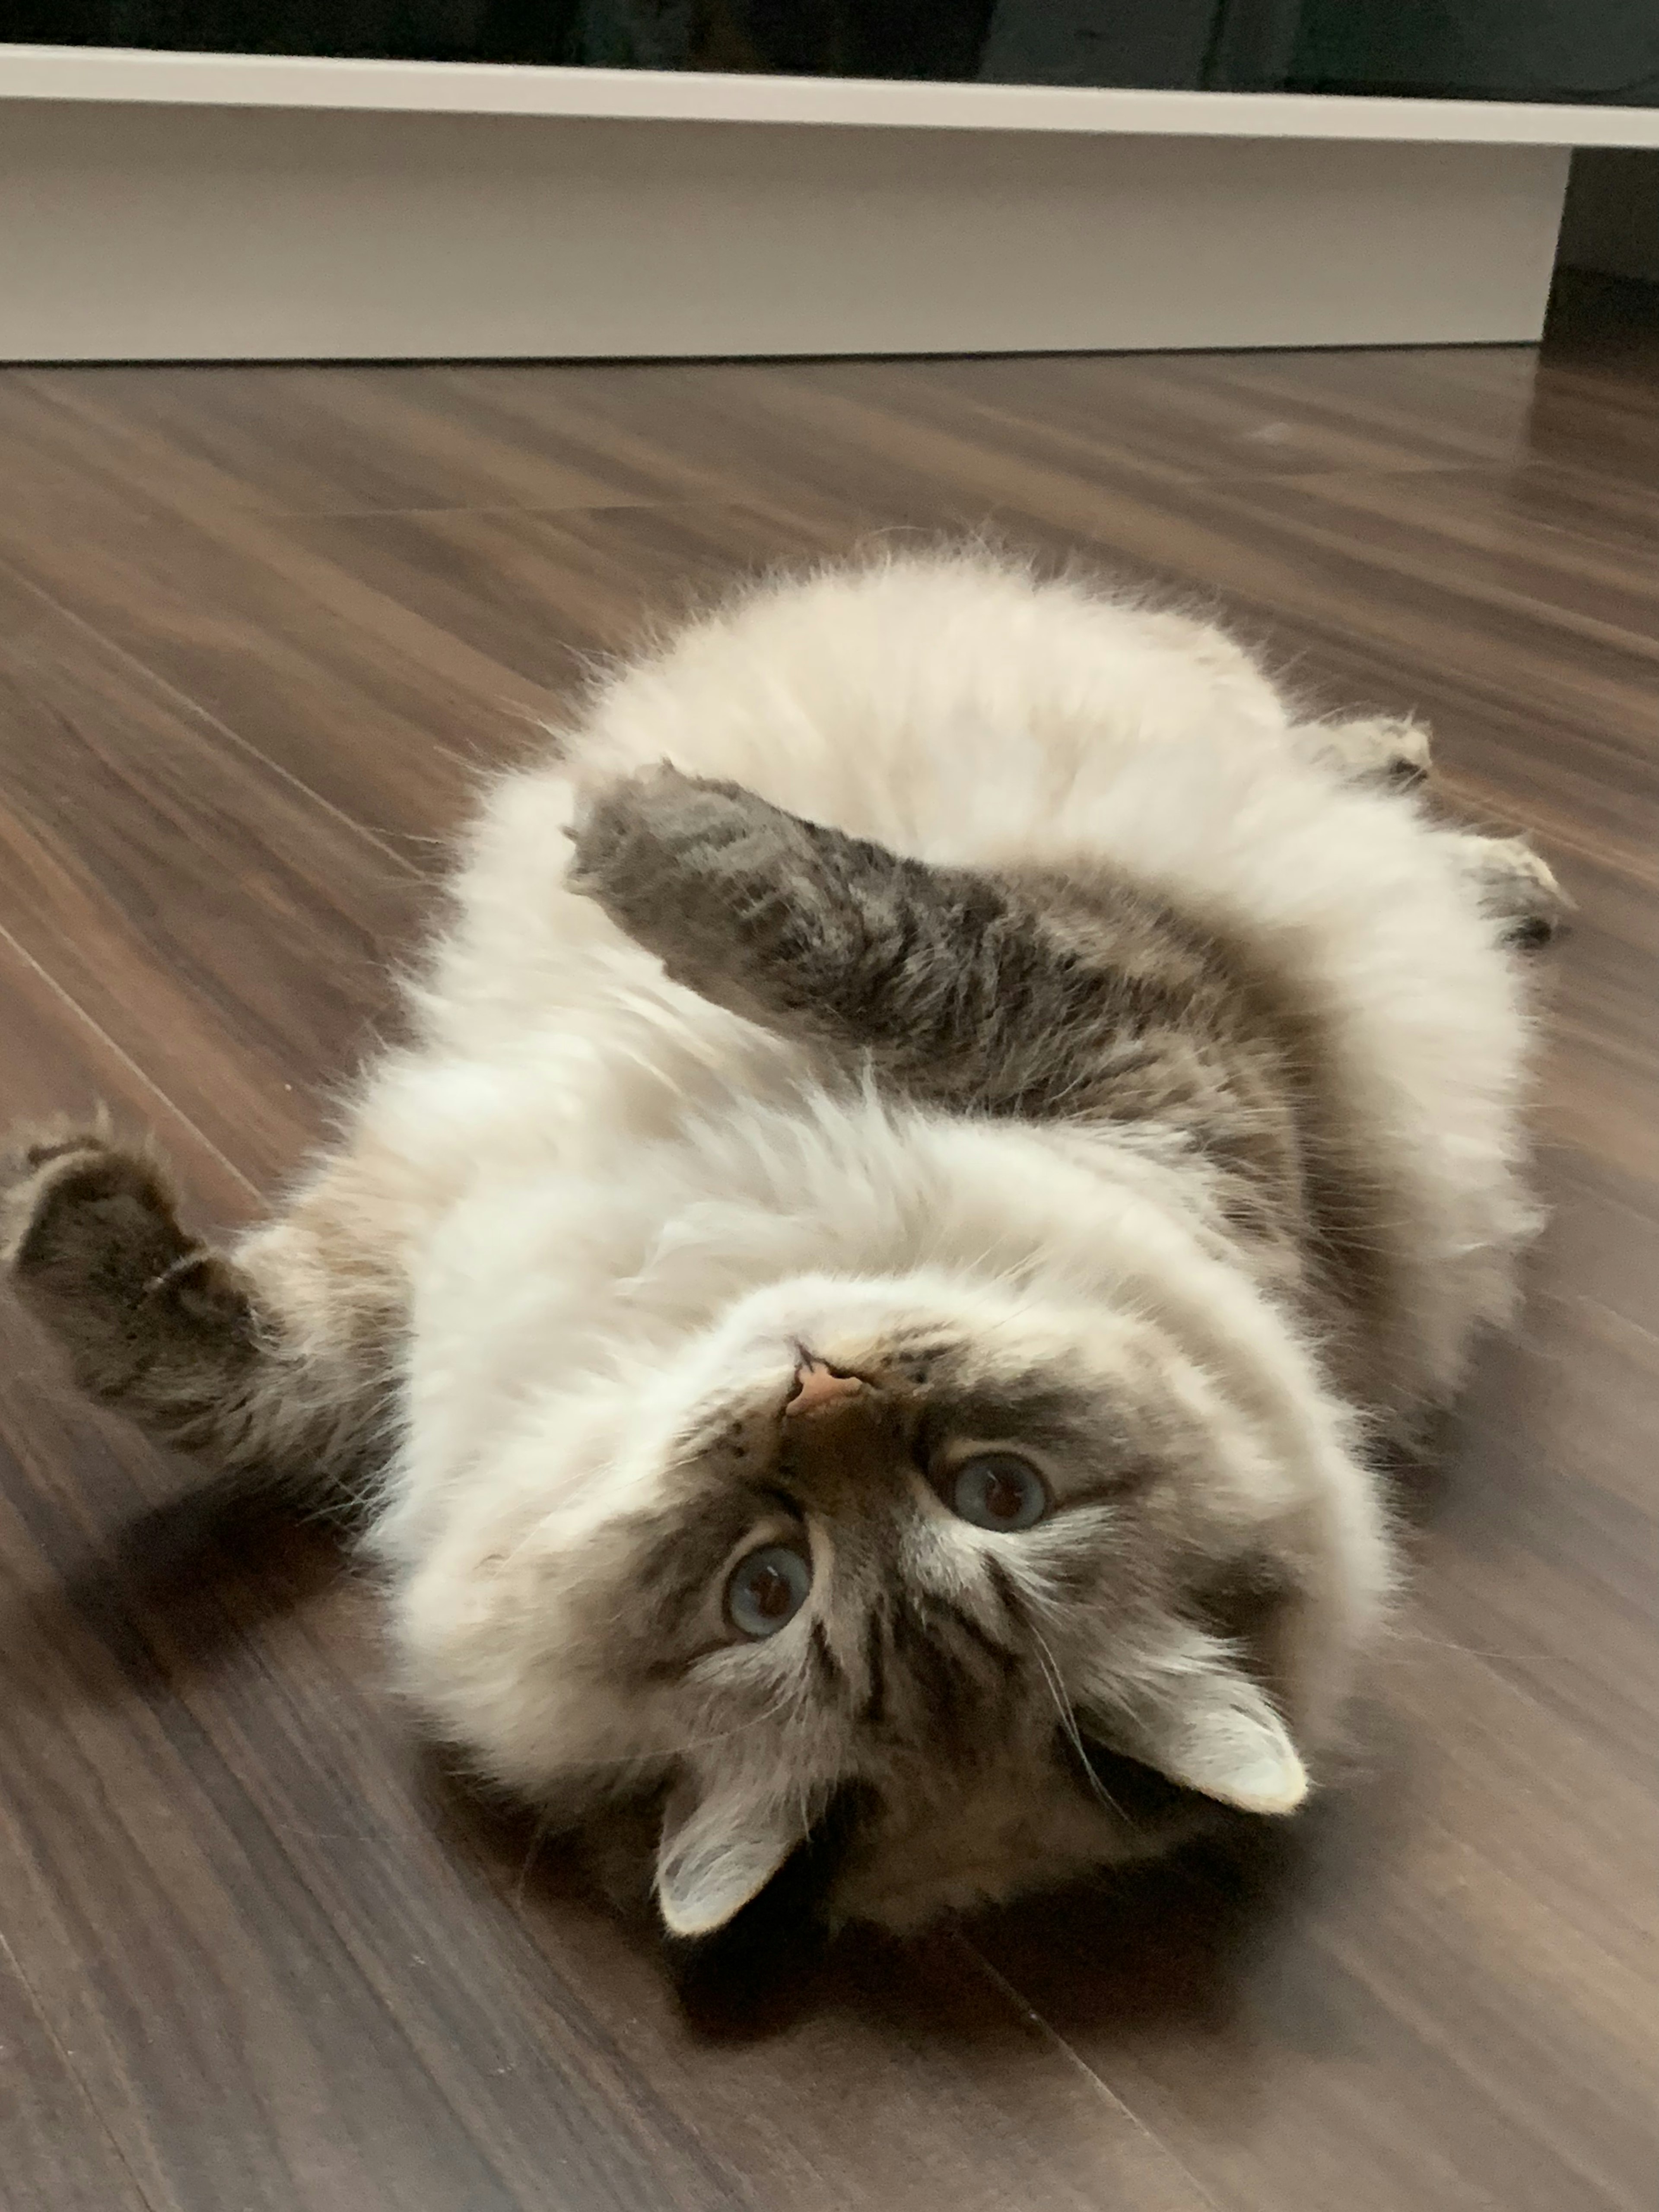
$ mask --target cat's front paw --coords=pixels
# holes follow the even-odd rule
[[[567,879],[571,888],[594,900],[629,937],[662,959],[671,976],[703,990],[741,964],[787,899],[788,886],[811,855],[808,826],[738,785],[688,777],[666,763],[601,787],[584,796],[569,831],[574,849]]]
[[[179,1227],[172,1189],[159,1165],[142,1148],[118,1144],[104,1126],[80,1128],[64,1126],[18,1131],[0,1158],[0,1264],[23,1302],[69,1350],[78,1382],[95,1395],[109,1396],[122,1389],[155,1348],[150,1340],[174,1329],[186,1312],[198,1326],[234,1321],[240,1292],[221,1261]]]
[[[157,1164],[141,1151],[114,1142],[106,1127],[79,1128],[65,1125],[16,1132],[0,1162],[0,1261],[22,1299],[57,1328],[78,1310],[109,1319],[137,1309],[151,1285],[196,1249],[177,1223],[173,1194]]]
[[[574,889],[629,910],[652,902],[663,890],[666,877],[681,873],[726,875],[770,861],[793,827],[792,818],[738,784],[688,776],[666,763],[588,790],[580,801],[568,833],[574,848],[568,877]]]

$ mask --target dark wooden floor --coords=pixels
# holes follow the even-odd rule
[[[764,366],[33,371],[0,375],[0,1107],[9,1117],[103,1097],[162,1131],[206,1215],[240,1219],[320,1128],[326,1087],[372,1039],[471,782],[647,614],[773,558],[836,551],[872,532],[989,526],[1018,544],[1102,561],[1217,604],[1322,698],[1426,714],[1456,804],[1535,832],[1583,907],[1559,969],[1541,1119],[1554,1208],[1519,1339],[1492,1352],[1418,1517],[1416,1600],[1376,1697],[1362,1772],[1263,1869],[1197,1862],[1115,1899],[1035,1910],[899,1954],[868,1943],[757,2014],[685,2018],[659,1976],[524,1833],[462,1803],[410,1747],[379,1674],[374,1599],[324,1534],[192,1507],[190,1477],[78,1406],[9,1311],[0,1354],[0,2199],[18,2212],[496,2212],[497,2207],[869,2212],[1596,2212],[1659,2207],[1659,331],[1577,319],[1544,350]]]

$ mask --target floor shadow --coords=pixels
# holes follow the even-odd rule
[[[220,1654],[333,1586],[345,1570],[349,1534],[338,1522],[301,1509],[271,1486],[225,1478],[208,1480],[148,1509],[105,1534],[55,1547],[51,1582],[21,1591],[0,1632],[9,1646],[7,1677],[15,1682],[36,1638],[62,1643],[75,1630],[94,1636],[113,1662],[121,1688],[148,1692],[210,1667]]]
[[[740,2044],[772,2038],[834,2002],[841,1947],[829,1944],[814,1909],[842,1839],[832,1830],[819,1835],[719,1938],[699,1943],[677,1942],[664,1929],[649,1893],[648,1869],[659,1809],[649,1803],[620,1810],[586,1832],[556,1832],[533,1813],[476,1783],[429,1747],[420,1754],[421,1794],[445,1847],[472,1860],[516,1911],[562,1922],[572,1913],[603,1917],[615,1941],[672,1989],[688,2031],[701,2042]]]
[[[1159,1862],[904,1939],[857,1927],[826,1941],[813,1910],[837,1846],[832,1833],[801,1857],[717,1942],[682,1947],[665,1936],[641,1882],[628,1893],[588,1842],[549,1832],[529,1814],[481,1791],[427,1753],[422,1793],[446,1847],[474,1860],[517,1911],[560,1923],[603,1914],[616,1942],[672,1987],[686,2030],[700,2043],[739,2046],[782,2036],[806,2019],[839,2012],[882,2022],[898,2041],[1024,2043],[1030,2035],[1029,2008],[1070,2030],[1129,2039],[1196,2025],[1211,2035],[1225,2034],[1285,1921],[1318,1890],[1333,1846],[1328,1820],[1282,1825],[1224,1815],[1210,1832]],[[650,1814],[645,1812],[635,1847],[647,1852]],[[1337,1840],[1338,1862],[1352,1860],[1350,1841]],[[1374,1838],[1378,1826],[1362,1812],[1357,1818]]]
[[[1068,2017],[1130,2033],[1179,2022],[1217,2027],[1230,2015],[1243,1966],[1306,1885],[1308,1855],[1304,1836],[1293,1826],[1230,1821],[1163,1859],[1010,1907],[964,1931],[978,1948],[1040,2013],[1062,1997]]]
[[[1221,1817],[1209,1834],[1165,1860],[905,1944],[860,1929],[826,1942],[819,1910],[847,1833],[831,1820],[752,1906],[711,1943],[678,1946],[665,1937],[641,1872],[649,1866],[654,1808],[647,1806],[585,1842],[550,1835],[546,1823],[473,1787],[437,1752],[420,1753],[422,1797],[445,1846],[479,1865],[499,1897],[569,1929],[574,1913],[605,1920],[594,1956],[620,1943],[675,1990],[687,2028],[700,2041],[736,2045],[780,2036],[808,2015],[844,2011],[883,2019],[899,2038],[982,2040],[1029,2033],[998,1977],[1052,2024],[1130,2039],[1182,2024],[1225,2035],[1295,1902],[1306,1899],[1331,1866],[1349,1871],[1388,1832],[1402,1763],[1384,1747],[1385,1783],[1364,1780],[1334,1826],[1323,1812],[1288,1826]],[[81,1500],[121,1472],[83,1435],[72,1483],[56,1487],[19,1462],[8,1492],[29,1522],[45,1575],[35,1588],[22,1583],[0,1626],[5,1680],[18,1693],[64,1698],[65,1677],[46,1657],[79,1645],[71,1697],[161,1698],[280,1618],[330,1589],[349,1568],[349,1526],[299,1510],[290,1494],[241,1479],[197,1481],[112,1527],[89,1529]],[[1406,1473],[1441,1484],[1454,1428]]]

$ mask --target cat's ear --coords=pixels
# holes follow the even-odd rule
[[[1201,1658],[1192,1656],[1163,1674],[1152,1692],[1128,1720],[1115,1725],[1109,1733],[1127,1749],[1177,1784],[1250,1813],[1286,1814],[1304,1802],[1310,1787],[1306,1768],[1283,1720],[1261,1687],[1234,1662],[1218,1651]]]
[[[750,1783],[738,1779],[702,1789],[690,1781],[671,1794],[665,1816],[656,1865],[655,1890],[662,1917],[671,1934],[688,1939],[714,1934],[763,1889],[805,1838],[799,1807],[757,1791]]]

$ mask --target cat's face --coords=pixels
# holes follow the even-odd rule
[[[1146,1849],[1207,1797],[1275,1814],[1300,1802],[1307,1778],[1294,1741],[1309,1665],[1329,1661],[1341,1644],[1345,1585],[1312,1443],[1297,1466],[1296,1425],[1259,1376],[1223,1379],[1149,1316],[1072,1310],[1024,1296],[921,1275],[878,1285],[801,1279],[748,1296],[646,1390],[624,1425],[609,1509],[567,1524],[541,1556],[550,1642],[543,1757],[550,1792],[587,1760],[600,1780],[629,1773],[666,1794],[654,1874],[658,1905],[677,1935],[710,1934],[758,1895],[832,1803],[857,1805],[830,1899],[831,1913],[906,1925],[943,1910],[1045,1885]]]

